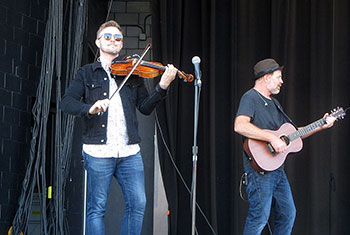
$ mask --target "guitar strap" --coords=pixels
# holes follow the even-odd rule
[[[295,124],[286,114],[283,110],[281,106],[278,101],[279,100],[274,99],[276,98],[271,97],[272,99],[272,100],[276,106],[283,116],[287,122],[291,123],[297,130],[298,128],[296,124],[295,126]]]

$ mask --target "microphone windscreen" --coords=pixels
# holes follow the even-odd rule
[[[194,56],[192,59],[192,63],[195,64],[199,64],[201,61],[199,57],[198,56]]]

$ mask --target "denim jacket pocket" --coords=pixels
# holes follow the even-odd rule
[[[99,100],[102,93],[102,85],[98,83],[91,82],[86,84],[86,94],[85,98],[87,103],[93,103],[98,100]]]
[[[103,87],[101,86],[103,85],[96,83],[87,83],[86,86],[90,89],[94,89]]]

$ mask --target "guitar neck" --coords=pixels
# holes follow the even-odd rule
[[[289,135],[288,136],[291,141],[292,141],[307,134],[308,134],[317,128],[325,124],[326,122],[327,121],[323,118],[320,119],[294,132]]]

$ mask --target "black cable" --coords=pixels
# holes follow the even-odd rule
[[[62,114],[58,106],[61,99],[60,82],[58,78],[57,85],[58,89],[56,93],[56,111],[57,115],[56,122],[56,135],[55,137],[57,146],[55,155],[56,163],[56,192],[53,197],[55,205],[55,214],[52,215],[52,221],[54,221],[56,234],[69,234],[68,224],[65,213],[66,209],[64,204],[65,202],[65,189],[70,167],[71,159],[71,143],[73,138],[74,122],[75,119],[73,115]],[[82,47],[81,40],[85,31],[87,15],[87,5],[85,0],[81,0],[78,2],[69,2],[74,10],[70,10],[70,16],[68,34],[67,56],[68,58],[66,68],[67,73],[66,88],[69,82],[73,79],[73,76],[81,64],[82,52]]]
[[[113,2],[113,0],[110,0],[108,8],[108,11],[106,16],[105,23],[109,18],[109,14],[110,16],[111,9]]]
[[[146,34],[147,37],[147,31],[146,22],[148,18],[152,16],[152,14],[149,14],[145,16],[144,21],[143,29],[144,29],[143,33]]]
[[[34,121],[34,125],[32,129],[32,139],[30,144],[29,161],[23,182],[18,204],[19,204],[16,214],[12,223],[13,227],[10,234],[18,234],[21,232],[28,235],[28,225],[34,193],[34,189],[37,189],[41,208],[41,234],[69,234],[68,224],[65,215],[66,210],[64,207],[65,198],[64,191],[69,171],[71,159],[70,160],[71,145],[74,123],[74,117],[65,115],[61,118],[61,113],[58,107],[60,97],[62,62],[63,8],[63,0],[58,1],[52,0],[49,3],[49,12],[46,26],[40,78],[39,84],[37,88],[36,99],[32,111]],[[72,72],[77,70],[81,63],[82,49],[81,39],[83,36],[85,29],[87,14],[87,7],[86,0],[75,1],[74,10],[72,10],[73,0],[69,0],[67,7],[70,6],[69,37],[74,29],[75,34],[71,44],[71,40],[68,40],[68,61],[66,70],[67,75],[66,88],[69,81],[72,76]],[[53,197],[46,205],[47,195],[46,166],[46,156],[47,124],[49,117],[51,93],[52,93],[52,81],[55,75],[57,79],[56,83],[57,87],[56,108],[55,147],[54,156],[55,161],[54,174]],[[61,132],[65,134],[62,142],[62,137]]]
[[[191,192],[184,179],[174,160],[174,159],[167,144],[164,137],[161,126],[160,125],[158,117],[157,112],[155,112],[155,119],[156,125],[159,131],[161,138],[162,141],[167,151],[169,158],[171,161],[173,166],[182,182],[184,186],[190,195],[191,195]],[[196,201],[196,205],[198,209],[208,225],[214,235],[216,234],[215,230],[214,229],[210,223],[206,216],[197,202]]]
[[[244,199],[242,188],[243,186],[247,186],[248,182],[247,181],[247,177],[248,179],[247,173],[244,172],[241,177],[239,185],[239,191],[240,197],[243,201],[247,201],[249,199],[245,198]]]
[[[105,21],[106,23],[109,18],[113,2],[113,0],[110,0],[108,4],[108,9]],[[95,56],[94,61],[96,61],[99,54],[99,50],[97,49],[96,49],[94,54]]]
[[[185,180],[177,166],[171,152],[165,139],[164,136],[159,120],[157,113],[157,110],[155,110],[155,121],[157,128],[159,131],[161,139],[166,149],[170,160],[177,174],[181,180],[181,181],[188,192],[191,197],[191,191],[187,184],[186,184]],[[196,206],[205,220],[209,227],[212,232],[213,235],[216,235],[216,233],[214,229],[206,216],[197,202],[196,201]],[[146,87],[150,93],[151,89],[152,86],[150,81],[154,81],[153,80],[147,79],[145,79],[146,83]],[[196,229],[196,233],[197,235],[197,231]]]
[[[49,18],[46,29],[43,54],[41,75],[39,85],[37,91],[37,99],[33,107],[34,124],[31,145],[29,162],[24,180],[22,186],[21,195],[19,199],[19,207],[14,218],[12,234],[18,234],[22,232],[27,235],[29,216],[33,198],[33,194],[35,185],[38,184],[39,198],[41,190],[39,186],[40,182],[39,177],[42,169],[40,165],[42,155],[40,149],[42,142],[41,136],[46,134],[41,132],[46,129],[42,127],[41,120],[45,121],[48,113],[47,106],[42,107],[42,100],[47,98],[45,90],[46,88],[46,80],[50,80],[53,71],[46,68],[50,60],[49,47],[47,47],[52,41],[48,39],[51,32],[50,27],[50,16]],[[51,7],[52,2],[50,2]]]

